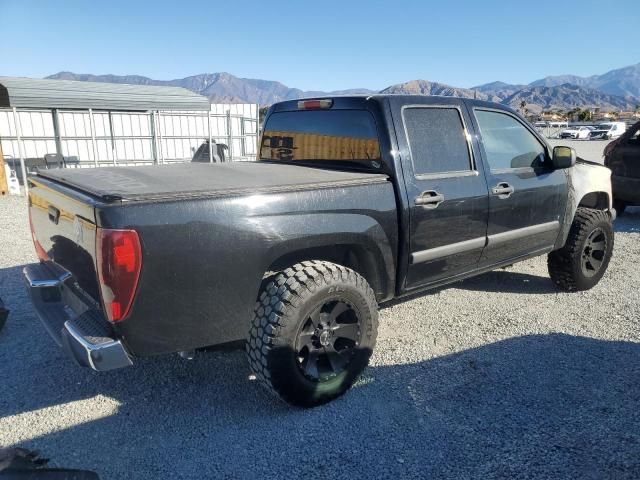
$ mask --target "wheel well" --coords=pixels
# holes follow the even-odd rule
[[[373,254],[360,245],[344,244],[340,244],[327,247],[314,247],[288,253],[278,258],[272,262],[268,269],[268,273],[280,271],[297,263],[307,260],[322,260],[331,262],[354,270],[365,278],[375,293],[378,298],[385,296],[388,288],[387,283],[383,275]]]
[[[583,197],[580,202],[578,206],[592,208],[601,210],[605,210],[609,208],[609,195],[605,192],[590,192]]]

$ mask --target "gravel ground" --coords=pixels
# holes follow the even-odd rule
[[[38,449],[57,466],[94,469],[104,478],[407,478],[640,478],[640,299],[638,295],[640,247],[640,208],[617,220],[614,258],[603,281],[591,291],[571,294],[558,293],[548,279],[544,257],[528,261],[382,309],[377,349],[363,378],[344,398],[312,410],[290,409],[251,380],[243,352],[205,352],[189,362],[172,356],[140,361],[132,368],[99,374],[73,365],[46,335],[25,296],[20,273],[22,265],[35,261],[23,199],[0,198],[0,294],[12,311],[0,339],[0,445]]]
[[[581,140],[559,139],[546,139],[552,146],[556,146],[560,145],[573,147],[576,151],[577,156],[588,160],[603,163],[603,151],[605,147],[610,141],[598,140]]]

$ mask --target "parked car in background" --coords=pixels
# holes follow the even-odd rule
[[[603,164],[612,170],[612,183],[614,203],[614,207],[620,215],[628,205],[640,205],[640,121],[633,125],[621,136],[616,140],[608,144],[604,150],[605,159]]]
[[[565,129],[561,132],[559,136],[564,139],[568,138],[575,139],[588,139],[594,127],[580,126],[572,126]]]
[[[627,127],[625,122],[605,122],[596,126],[596,128],[591,132],[590,139],[602,139],[606,140],[618,138],[626,131]]]

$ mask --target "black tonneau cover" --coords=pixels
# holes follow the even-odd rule
[[[37,173],[38,176],[55,181],[107,201],[127,200],[134,201],[206,196],[224,196],[275,191],[343,186],[386,181],[388,177],[383,174],[341,171],[294,165],[263,162],[235,162],[231,163],[202,164],[192,163],[158,166],[44,170]]]

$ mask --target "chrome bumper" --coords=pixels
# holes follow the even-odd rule
[[[28,265],[22,270],[32,302],[40,319],[50,335],[79,365],[91,368],[97,371],[105,371],[132,365],[132,360],[120,340],[116,339],[112,327],[106,320],[99,306],[80,290],[70,273],[53,262]]]

